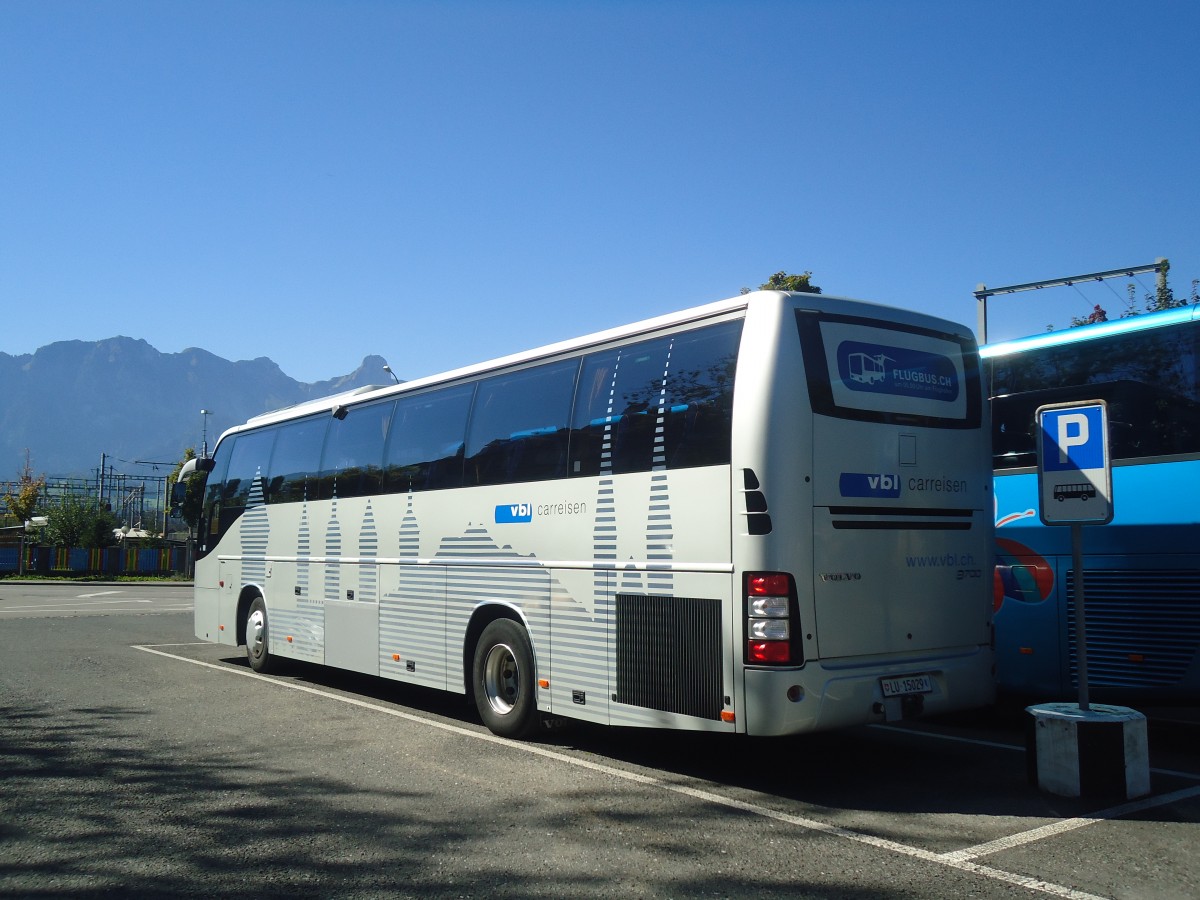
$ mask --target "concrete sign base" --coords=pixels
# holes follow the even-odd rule
[[[1030,782],[1043,791],[1065,797],[1130,799],[1148,794],[1150,789],[1147,730],[1145,715],[1124,707],[1094,704],[1087,711],[1072,703],[1055,703],[1027,707],[1030,716],[1027,749]]]

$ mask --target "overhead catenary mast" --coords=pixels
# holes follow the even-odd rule
[[[1169,264],[1167,258],[1159,257],[1153,264],[1116,269],[1100,272],[993,288],[989,288],[981,282],[973,293],[977,301],[978,321],[978,340],[981,345],[987,343],[987,299],[992,296],[1062,286],[1072,286],[1079,282],[1098,281],[1116,277],[1128,277],[1151,272],[1159,273],[1167,268]]]

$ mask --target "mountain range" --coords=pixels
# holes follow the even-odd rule
[[[0,482],[15,480],[24,468],[27,450],[33,473],[52,477],[93,476],[103,460],[125,474],[150,474],[149,463],[173,467],[189,446],[198,452],[206,432],[210,450],[223,430],[262,412],[368,385],[391,383],[382,356],[369,356],[350,374],[315,383],[301,383],[289,377],[268,357],[232,362],[195,347],[176,353],[162,353],[140,338],[116,337],[95,342],[59,341],[25,355],[0,354]]]

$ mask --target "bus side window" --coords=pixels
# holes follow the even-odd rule
[[[570,477],[600,475],[604,440],[607,432],[610,441],[620,415],[614,410],[610,413],[609,404],[612,397],[614,373],[618,368],[621,351],[614,350],[589,354],[584,361],[579,381],[569,442]]]
[[[316,483],[325,433],[330,417],[324,415],[290,423],[280,428],[271,459],[267,503],[273,503],[311,501],[317,498]]]
[[[319,495],[320,499],[356,497],[380,493],[384,447],[389,425],[395,405],[394,401],[351,407],[343,418],[331,418],[322,455]]]
[[[571,430],[571,476],[599,475],[602,464],[602,446],[608,440],[612,473],[647,471],[659,466],[673,468],[729,463],[731,451],[732,390],[742,323],[738,320],[588,355],[584,362]]]
[[[463,457],[468,414],[475,387],[473,383],[399,398],[389,435],[384,466],[384,491],[392,493],[462,487]]]
[[[237,439],[236,436],[220,443],[214,450],[214,468],[208,473],[198,532],[201,545],[204,545],[206,536],[214,536],[219,535],[221,501],[223,496],[226,471],[230,453]]]
[[[229,455],[228,469],[219,489],[219,513],[214,516],[210,525],[210,534],[223,534],[242,514],[248,507],[265,504],[266,475],[276,432],[276,428],[238,434]]]
[[[992,440],[994,469],[1005,469],[1037,464],[1036,425],[1028,399],[1020,397],[993,397],[992,402]]]
[[[666,383],[664,434],[665,461],[668,468],[729,464],[731,457],[732,399],[737,356],[742,324],[740,320],[681,335],[674,341]]]
[[[573,359],[496,376],[480,381],[474,402],[466,450],[465,484],[469,486],[543,480],[565,477],[567,470],[568,423],[579,360]]]

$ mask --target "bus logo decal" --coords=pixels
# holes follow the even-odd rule
[[[530,523],[532,519],[532,503],[517,503],[515,504],[500,504],[495,507],[495,520],[496,524]]]
[[[855,391],[952,402],[959,397],[959,379],[953,360],[943,355],[916,350],[854,341],[844,341],[838,346],[837,355],[839,376],[846,387]]]
[[[848,473],[843,472],[840,476],[839,485],[841,496],[846,497],[899,498],[901,491],[900,478],[898,474],[880,473]]]

